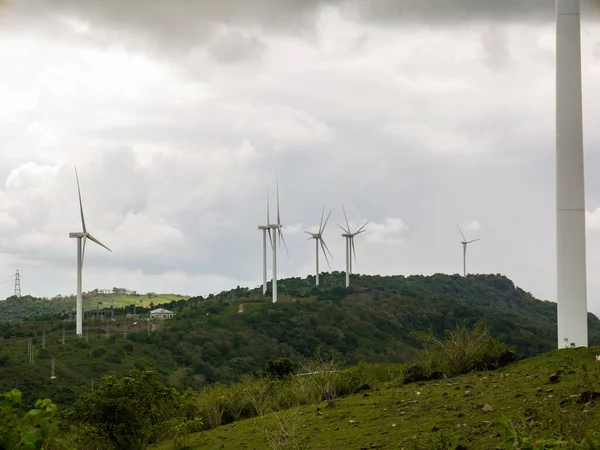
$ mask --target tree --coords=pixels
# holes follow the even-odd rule
[[[0,449],[4,449],[8,450],[17,449],[37,450],[43,448],[49,442],[51,434],[54,428],[54,423],[52,419],[56,414],[57,406],[50,400],[38,400],[35,405],[35,408],[29,411],[22,418],[19,409],[21,401],[21,392],[15,389],[11,391],[4,394],[0,394]],[[60,442],[54,442],[55,446],[60,445]]]
[[[181,424],[187,424],[193,415],[193,411],[180,393],[176,389],[166,386],[154,378],[152,372],[135,369],[127,376],[119,378],[112,375],[103,377],[97,389],[82,395],[74,405],[69,418],[73,424],[91,428],[94,434],[100,436],[114,448],[134,450],[142,449],[162,438],[170,437],[170,433]]]
[[[261,371],[259,371],[260,375],[264,377],[277,378],[282,379],[286,376],[290,374],[295,374],[297,369],[298,364],[290,359],[283,357],[273,360],[269,360]]]

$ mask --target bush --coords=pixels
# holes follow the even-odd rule
[[[35,450],[43,448],[50,442],[54,428],[54,417],[57,411],[56,405],[50,400],[37,400],[35,407],[23,416],[19,409],[21,401],[21,392],[15,389],[11,391],[0,395],[0,449],[12,449]],[[60,449],[60,442],[56,441],[53,446]]]
[[[96,348],[91,352],[92,357],[99,357],[105,354],[106,353],[106,349],[104,348]]]
[[[284,357],[273,360],[270,360],[266,362],[265,368],[259,371],[259,375],[263,377],[268,377],[282,379],[289,375],[294,375],[296,372],[298,364],[287,358]]]
[[[484,370],[495,369],[507,359],[506,354],[514,356],[508,346],[494,339],[489,328],[485,322],[479,321],[470,328],[467,321],[463,321],[453,330],[446,330],[444,339],[439,339],[431,333],[416,336],[424,341],[426,348],[420,364],[429,375],[436,374],[444,374],[451,376],[468,373],[474,370]]]
[[[102,440],[106,447],[127,450],[140,450],[161,439],[174,438],[174,433],[180,434],[190,420],[195,426],[199,423],[195,416],[195,411],[187,395],[183,396],[175,389],[164,385],[155,379],[152,372],[134,369],[129,375],[121,378],[110,376],[103,377],[97,389],[83,394],[75,404],[69,414],[64,417],[67,422],[76,427],[75,433],[86,441]]]

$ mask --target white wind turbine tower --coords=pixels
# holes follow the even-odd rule
[[[580,0],[556,0],[556,154],[557,286],[557,314],[558,348],[584,346],[588,345],[586,267],[585,202],[582,115],[581,44],[580,17]]]
[[[341,235],[346,239],[346,287],[349,287],[350,281],[350,276],[353,272],[352,271],[352,255],[354,255],[355,262],[356,264],[356,254],[354,242],[354,237],[366,231],[364,227],[368,224],[367,220],[356,232],[352,233],[349,224],[344,206],[342,206],[344,214],[347,229],[339,224],[336,224],[345,232]]]
[[[311,236],[307,240],[315,239],[316,247],[316,286],[320,285],[319,284],[319,245],[323,252],[325,258],[329,267],[330,267],[328,258],[327,257],[327,252],[332,257],[331,253],[323,239],[323,233],[328,221],[332,211],[330,211],[327,217],[323,223],[325,207],[323,207],[320,224],[318,232],[314,233],[315,232],[304,231]]]
[[[469,241],[467,241],[459,225],[457,225],[458,228],[461,235],[462,239],[461,243],[463,247],[463,276],[466,277],[466,259],[467,245],[473,242],[480,240],[481,238],[474,239]]]
[[[268,233],[271,244],[273,253],[273,268],[272,291],[272,302],[277,303],[277,238],[285,246],[286,252],[289,255],[288,249],[283,236],[280,214],[280,208],[278,182],[277,183],[277,223],[274,224],[270,223],[269,208],[269,200],[267,194],[267,225],[258,226],[258,229],[263,231],[263,294],[266,294],[267,280],[267,261],[266,240],[266,236]],[[274,230],[275,237],[271,235],[271,230]]]
[[[75,171],[77,183],[82,228],[82,232],[70,232],[68,237],[77,239],[77,292],[76,315],[76,333],[79,337],[84,333],[82,328],[83,322],[82,285],[82,272],[86,241],[89,239],[99,245],[112,252],[108,247],[103,244],[89,233],[87,231],[84,216],[79,181],[76,166]]]

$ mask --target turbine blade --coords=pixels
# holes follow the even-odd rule
[[[346,213],[344,205],[342,205],[343,210],[346,223],[347,228],[348,230],[349,235],[350,233],[350,228]]]
[[[356,267],[357,262],[355,246],[354,242],[354,238],[352,236],[351,241],[351,249],[354,256],[355,264]]]
[[[320,222],[318,234],[320,235],[322,233],[323,225],[324,214],[325,206],[323,206]]]
[[[277,224],[280,225],[281,225],[280,214],[280,209],[279,196],[278,179],[276,180],[277,196]]]
[[[459,225],[457,223],[457,226],[461,235],[463,239],[463,241],[466,241],[466,239]]]
[[[267,189],[267,225],[270,224],[270,220],[269,205],[269,193]]]
[[[279,229],[278,227],[279,233],[280,242],[283,242],[284,248],[285,246],[286,253],[289,259],[289,251],[283,235],[282,228],[281,226]]]
[[[321,243],[325,248],[333,260],[333,256],[330,251],[327,245],[323,239],[321,237]]]
[[[329,268],[331,271],[331,268],[328,257],[327,256],[326,247],[322,239],[320,239],[321,249],[322,247],[323,254],[325,258]]]
[[[364,228],[369,222],[370,221],[366,221],[354,234],[356,235],[361,233],[365,231]]]
[[[466,241],[467,245],[469,243],[471,243],[482,239],[480,238],[475,239],[470,241]]]
[[[108,250],[108,251],[112,252],[112,250],[110,249],[105,245],[98,240],[90,234],[88,234],[87,238],[88,238],[92,241]]]
[[[336,225],[345,232],[345,234],[350,234],[349,230],[347,230],[341,225],[336,223]]]
[[[77,184],[79,201],[81,218],[82,224],[83,232],[87,232],[86,226],[85,223],[84,214],[82,205],[82,201],[80,189],[80,184],[78,176],[78,174],[76,166],[75,167],[75,171]]]
[[[323,225],[321,232],[321,234],[323,233],[325,228],[327,224],[329,219],[332,212],[332,210],[330,210],[328,215],[326,219],[324,224]]]
[[[271,246],[272,249],[273,247],[273,242],[271,233],[271,229],[269,228],[266,230],[268,231],[269,239]]]

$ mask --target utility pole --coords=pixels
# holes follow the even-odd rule
[[[51,362],[51,379],[56,379],[55,372],[55,361],[54,357],[52,357]]]
[[[21,291],[20,276],[19,271],[17,268],[15,276],[14,295],[16,297],[21,297]]]
[[[46,336],[45,329],[42,334],[42,349],[45,349],[46,340]]]
[[[33,356],[34,353],[33,338],[30,337],[28,340],[28,355],[29,363],[32,364],[33,364],[34,357]]]

